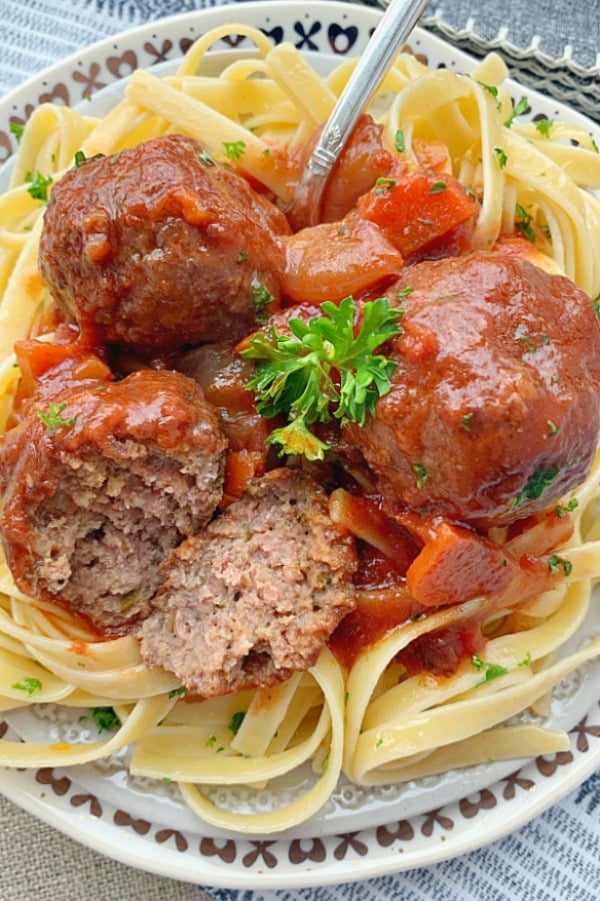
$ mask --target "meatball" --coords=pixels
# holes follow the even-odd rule
[[[276,469],[253,483],[247,494],[210,523],[204,533],[191,537],[172,553],[162,568],[163,583],[154,601],[156,610],[140,627],[142,656],[149,666],[161,666],[177,675],[188,689],[203,697],[217,696],[256,686],[269,686],[313,665],[332,631],[355,605],[352,578],[356,563],[353,539],[344,529],[333,524],[328,514],[327,495],[312,478],[298,470]]]
[[[65,174],[54,187],[44,218],[39,257],[40,271],[64,316],[77,322],[95,342],[137,348],[172,348],[224,339],[237,340],[254,328],[257,315],[278,307],[279,275],[285,264],[285,254],[279,238],[290,231],[284,215],[267,198],[256,193],[242,176],[213,160],[193,139],[178,134],[150,140],[113,156],[91,158]]]
[[[19,589],[28,595],[69,606],[103,629],[121,627],[145,616],[158,585],[158,567],[170,550],[209,521],[221,497],[225,443],[215,414],[192,379],[171,371],[143,370],[132,374],[120,382],[91,384],[65,391],[40,410],[32,409],[23,423],[5,436],[1,459],[5,506],[0,517],[0,530],[9,566]]]
[[[378,401],[374,415],[362,428],[349,424],[343,431],[350,452],[358,448],[376,475],[389,511],[398,503],[480,527],[507,524],[548,507],[585,477],[596,447],[600,423],[600,328],[591,299],[566,278],[544,272],[525,260],[493,253],[475,252],[468,256],[424,262],[409,268],[387,294],[406,309],[401,324],[404,332],[392,341],[389,356],[399,363],[389,393]]]

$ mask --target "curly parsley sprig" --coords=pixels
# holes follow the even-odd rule
[[[309,426],[336,418],[344,423],[350,421],[363,425],[368,414],[373,414],[377,399],[388,392],[397,364],[383,355],[374,353],[378,347],[402,331],[398,322],[404,311],[398,308],[391,308],[386,297],[366,302],[362,308],[362,320],[357,331],[355,324],[357,308],[352,297],[347,297],[338,305],[328,301],[320,305],[324,315],[314,317],[307,322],[294,317],[288,322],[291,335],[283,334],[273,327],[252,337],[242,356],[256,361],[256,370],[247,387],[255,392],[258,412],[267,419],[281,414],[289,421],[286,426],[273,430],[268,442],[278,445],[282,454],[303,454],[309,459],[322,459],[329,446],[311,432]]]

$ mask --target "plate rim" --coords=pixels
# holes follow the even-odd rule
[[[13,769],[0,769],[0,792],[24,810],[72,839],[117,861],[157,875],[224,888],[248,888],[249,884],[266,889],[311,887],[343,881],[358,881],[407,871],[458,857],[492,843],[515,831],[561,800],[600,767],[600,745],[599,741],[580,754],[573,746],[573,765],[547,790],[526,795],[527,803],[511,807],[494,826],[491,838],[488,830],[479,829],[478,817],[447,842],[430,842],[425,849],[399,854],[392,844],[390,852],[355,860],[351,867],[346,860],[334,861],[333,855],[328,855],[326,867],[310,861],[308,867],[289,868],[289,862],[267,871],[240,870],[224,863],[218,865],[206,858],[189,866],[178,866],[176,852],[166,848],[164,858],[150,852],[159,848],[136,836],[131,837],[120,826],[74,809],[65,811],[55,799],[50,803],[45,792],[36,791],[24,792],[21,784],[28,777],[35,780],[35,770],[27,771],[24,779],[12,780]],[[380,9],[332,0],[278,0],[276,9],[272,0],[253,0],[247,3],[208,8],[172,15],[123,30],[87,45],[34,74],[0,100],[0,126],[27,103],[24,99],[45,88],[57,73],[85,61],[93,61],[98,55],[130,38],[140,42],[150,36],[198,22],[198,34],[216,24],[253,21],[262,13],[278,18],[298,10],[298,14],[331,12],[362,19],[366,27],[377,22],[383,13]],[[467,65],[475,65],[478,60],[428,31],[416,28],[413,35]],[[600,126],[557,100],[511,82],[581,124],[600,137]],[[290,837],[284,836],[262,842],[266,845],[291,841]],[[252,843],[252,837],[235,835],[235,842]],[[88,831],[81,827],[86,817],[96,825]],[[530,761],[518,771],[526,774],[536,761]],[[487,818],[499,819],[499,805]],[[331,842],[336,836],[324,836],[322,840]],[[101,836],[108,828],[110,839]],[[590,710],[600,707],[600,700]],[[375,832],[372,827],[364,832]]]

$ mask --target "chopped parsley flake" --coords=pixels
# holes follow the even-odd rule
[[[533,222],[533,216],[526,211],[523,206],[517,204],[515,209],[516,213],[515,228],[522,234],[532,243],[534,243],[536,239],[535,231],[532,224]]]
[[[248,261],[249,257],[248,253],[244,251],[240,251],[241,252],[238,254],[237,261],[239,265]]]
[[[508,673],[508,670],[504,667],[484,661],[482,659],[477,653],[471,656],[471,662],[477,671],[484,673],[484,678],[478,684],[484,684]]]
[[[240,140],[241,141],[229,142],[223,142],[224,152],[227,157],[232,160],[237,160],[241,158],[246,148],[246,145],[244,141]]]
[[[61,417],[60,414],[67,406],[66,402],[60,403],[50,402],[46,412],[38,409],[37,414],[42,423],[51,431],[60,428],[66,428],[74,425],[77,417]]]
[[[12,121],[9,125],[9,131],[15,138],[18,144],[20,142],[24,133],[25,125]]]
[[[557,425],[551,420],[547,420],[548,432],[547,431],[548,437],[552,437],[556,435],[559,430]]]
[[[395,187],[397,183],[395,179],[386,177],[380,177],[376,179],[374,194],[379,195],[384,194],[391,190]]]
[[[554,124],[554,120],[546,117],[536,120],[535,124],[536,130],[541,134],[548,138],[551,129]]]
[[[558,517],[562,518],[566,515],[574,510],[579,506],[579,502],[577,498],[571,498],[566,505],[557,505],[555,508],[555,512]]]
[[[42,690],[42,682],[36,678],[28,677],[24,677],[21,681],[13,683],[11,686],[13,689],[26,692],[28,696],[32,696],[34,693]]]
[[[120,720],[112,707],[105,706],[92,708],[91,712],[97,729],[99,733],[106,731],[113,731],[119,728],[121,724]]]
[[[548,566],[551,573],[556,574],[562,568],[565,576],[569,576],[572,572],[573,566],[572,562],[558,555],[554,554],[548,558]]]
[[[44,177],[38,170],[34,178],[29,172],[25,180],[30,182],[27,191],[32,198],[47,203],[49,198],[48,190],[53,181],[51,176]]]
[[[487,84],[483,82],[479,81],[478,84],[494,99],[495,103],[497,109],[500,110],[501,106],[500,102],[498,100],[498,88],[495,86]]]
[[[404,133],[401,129],[397,129],[395,136],[395,148],[399,153],[404,153],[406,149]]]
[[[422,464],[418,463],[413,463],[412,466],[413,471],[415,472],[418,490],[422,488],[427,478],[427,473],[426,469]]]
[[[236,711],[232,716],[230,721],[228,725],[228,729],[236,736],[244,720],[245,716],[245,711]]]
[[[495,147],[494,150],[500,166],[500,168],[505,168],[508,158],[504,150],[499,147]]]
[[[528,480],[523,490],[518,494],[514,505],[518,506],[526,500],[534,500],[540,498],[543,493],[553,484],[560,471],[559,469],[551,469],[547,470],[536,470]]]
[[[505,127],[509,127],[510,128],[515,118],[527,112],[529,108],[529,102],[527,97],[521,97],[517,104],[514,107],[511,115],[504,123]]]
[[[171,698],[175,698],[184,697],[187,693],[187,689],[184,685],[174,689],[169,692],[168,697]]]
[[[254,282],[252,288],[252,295],[255,311],[255,320],[258,325],[264,325],[267,319],[267,307],[274,301],[274,297],[265,285],[261,282]]]
[[[519,662],[518,666],[521,667],[530,666],[532,662],[532,659],[531,652],[528,652],[526,656],[523,660]]]
[[[470,432],[472,427],[473,412],[469,412],[464,414],[462,418],[461,426],[464,431]]]
[[[441,193],[447,189],[447,183],[442,180],[433,183],[430,189],[429,193],[434,194]]]

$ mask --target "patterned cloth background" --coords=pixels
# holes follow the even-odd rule
[[[600,884],[600,773],[596,773],[566,799],[516,832],[474,853],[431,867],[371,881],[317,889],[269,893],[207,889],[140,872],[82,846],[40,822],[4,798],[0,798],[0,900],[5,901],[134,901],[305,901],[354,901],[358,899],[414,901],[555,901],[596,901]],[[492,48],[501,50],[517,78],[575,106],[600,121],[600,0],[440,0],[432,0],[421,23],[464,49],[480,55]],[[87,44],[136,25],[171,14],[236,2],[232,0],[31,0],[0,0],[0,92],[1,96],[31,75]],[[364,0],[375,7],[376,0]]]
[[[431,0],[421,20],[424,26],[475,54],[482,55],[490,49],[500,49],[511,68],[511,74],[528,86],[537,87],[600,120],[600,0],[541,0],[525,2],[518,0]],[[180,12],[232,3],[237,0],[27,0],[0,0],[0,44],[3,53],[0,65],[0,94],[22,82],[26,77],[87,44],[130,27]],[[363,0],[367,5],[378,6],[377,0]]]

